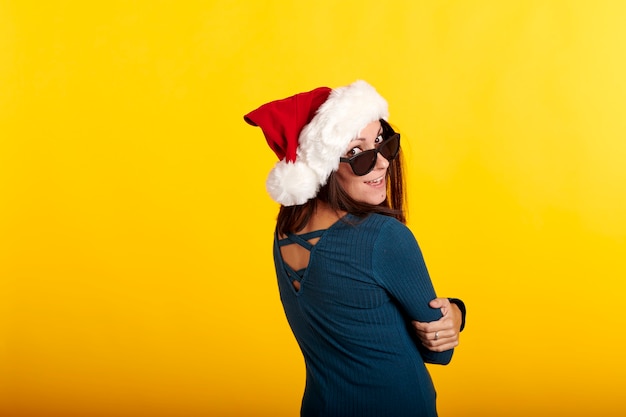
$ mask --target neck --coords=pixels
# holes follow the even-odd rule
[[[338,211],[333,209],[325,202],[318,200],[315,211],[312,216],[305,228],[304,232],[312,231],[329,228],[333,224],[337,221],[347,213],[343,211]]]

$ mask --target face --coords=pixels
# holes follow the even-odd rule
[[[366,203],[373,205],[377,205],[383,202],[387,196],[386,183],[386,175],[389,165],[389,161],[378,152],[375,168],[364,176],[356,176],[348,163],[340,163],[336,173],[337,181],[350,197],[356,201]],[[363,128],[356,139],[351,141],[345,153],[344,157],[349,158],[354,156],[360,152],[376,148],[383,140],[381,123],[378,121],[374,121]]]

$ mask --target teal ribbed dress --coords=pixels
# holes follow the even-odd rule
[[[372,214],[364,218],[348,215],[327,229],[298,237],[293,235],[280,241],[275,235],[274,256],[280,294],[286,316],[303,354],[306,366],[306,385],[301,408],[301,416],[350,417],[370,417],[436,416],[436,392],[424,363],[448,364],[454,351],[438,353],[427,350],[419,342],[409,327],[410,320],[433,321],[441,317],[440,310],[429,308],[428,303],[436,296],[418,245],[411,231],[396,219],[387,216]],[[310,259],[307,269],[300,271],[293,271],[281,258],[280,247],[286,244],[307,244],[306,239],[321,237],[316,245],[310,247]],[[292,284],[293,279],[300,280],[300,290],[296,290]]]

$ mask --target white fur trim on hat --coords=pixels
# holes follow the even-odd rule
[[[367,82],[359,80],[349,85],[332,90],[328,98],[319,108],[310,123],[303,128],[299,135],[296,162],[291,164],[284,160],[277,163],[270,173],[266,183],[267,189],[273,199],[284,206],[299,205],[316,196],[320,187],[325,185],[330,174],[338,168],[340,157],[346,153],[349,143],[358,136],[361,130],[371,122],[388,118],[388,108],[386,100]]]

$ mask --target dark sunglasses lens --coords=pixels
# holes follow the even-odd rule
[[[371,171],[374,166],[376,162],[377,154],[375,150],[369,150],[359,154],[351,160],[350,164],[354,173],[359,176],[365,175]]]
[[[391,161],[396,158],[400,148],[400,144],[399,142],[400,138],[399,134],[394,134],[394,135],[382,143],[379,149],[380,153],[389,161]]]

